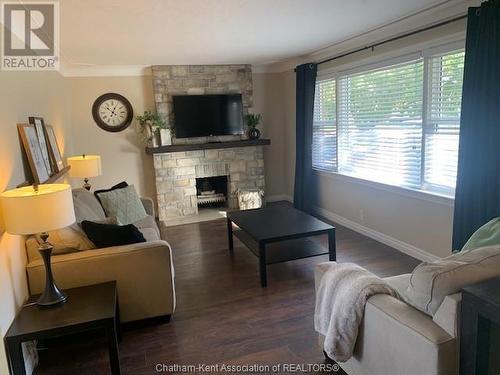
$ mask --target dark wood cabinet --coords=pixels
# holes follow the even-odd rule
[[[481,375],[500,374],[500,357],[498,354],[500,350],[500,278],[496,278],[488,281],[472,285],[462,290],[462,297],[460,321],[460,375]]]

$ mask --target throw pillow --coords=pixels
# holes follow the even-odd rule
[[[102,206],[102,204],[99,195],[101,193],[108,192],[113,190],[120,189],[124,188],[128,186],[128,183],[125,181],[123,181],[115,185],[110,188],[106,189],[102,189],[94,191],[94,195]]]
[[[467,250],[471,250],[486,246],[491,246],[500,245],[500,216],[491,220],[487,223],[482,226],[472,235],[464,246],[463,245],[462,251]]]
[[[103,220],[105,217],[105,213],[100,203],[92,193],[82,188],[72,190],[73,199],[73,203],[75,212],[76,222],[79,223],[84,220],[95,221]]]
[[[133,185],[130,185],[124,188],[112,190],[107,192],[99,193],[99,197],[107,216],[115,216],[120,224],[125,225],[134,223],[146,217],[147,214],[137,193]]]
[[[445,258],[430,263],[426,262],[422,263],[415,268],[411,275],[408,288],[405,293],[404,298],[407,303],[427,314],[434,315],[446,296],[459,292],[465,286],[500,276],[500,246],[484,247],[474,250],[461,251]]]
[[[81,230],[78,225],[75,223],[67,227],[48,232],[49,236],[48,241],[52,244],[53,248],[52,254],[55,255],[87,250],[95,248],[94,244],[93,244]],[[35,237],[39,245],[43,242],[38,233]]]
[[[96,248],[95,247],[94,243],[90,240],[82,229],[80,224],[75,223],[67,227],[47,232],[50,234],[49,235],[48,242],[52,244],[53,248],[52,254],[55,255],[70,253],[79,251],[83,251]],[[116,217],[110,217],[96,222],[103,224],[118,224]],[[36,234],[35,237],[38,244],[42,244],[42,240],[40,234]]]
[[[90,221],[82,221],[82,228],[88,237],[94,244],[97,248],[101,248],[125,245],[142,242],[146,241],[139,229],[132,224],[120,226],[121,225],[95,223]]]

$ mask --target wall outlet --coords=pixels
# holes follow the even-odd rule
[[[363,209],[359,209],[359,220],[362,222],[364,222],[365,216],[364,211]]]

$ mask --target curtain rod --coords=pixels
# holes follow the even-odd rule
[[[398,36],[360,48],[353,51],[349,52],[319,61],[317,65],[323,64],[343,57],[363,51],[368,49],[372,49],[381,45],[401,39],[423,32],[439,27],[443,26],[450,23],[463,19],[467,18],[467,14],[456,17],[440,23],[436,24],[417,30]]]

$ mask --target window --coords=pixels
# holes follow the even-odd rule
[[[365,73],[342,77],[339,82],[339,159],[338,172],[344,174],[394,185],[413,187],[419,186],[420,176],[419,167],[421,160],[423,67],[422,60]]]
[[[428,96],[427,124],[425,130],[424,184],[428,185],[428,189],[455,189],[458,155],[458,151],[460,120],[462,83],[464,60],[464,52],[431,57],[428,62],[429,77]]]
[[[453,195],[456,177],[464,51],[416,59],[399,64],[318,81],[316,87],[313,128],[313,168],[408,188],[429,190]]]
[[[337,133],[336,118],[335,79],[316,82],[314,107],[313,128],[313,149],[312,154],[313,166],[315,169],[327,171],[335,171],[337,166]]]

